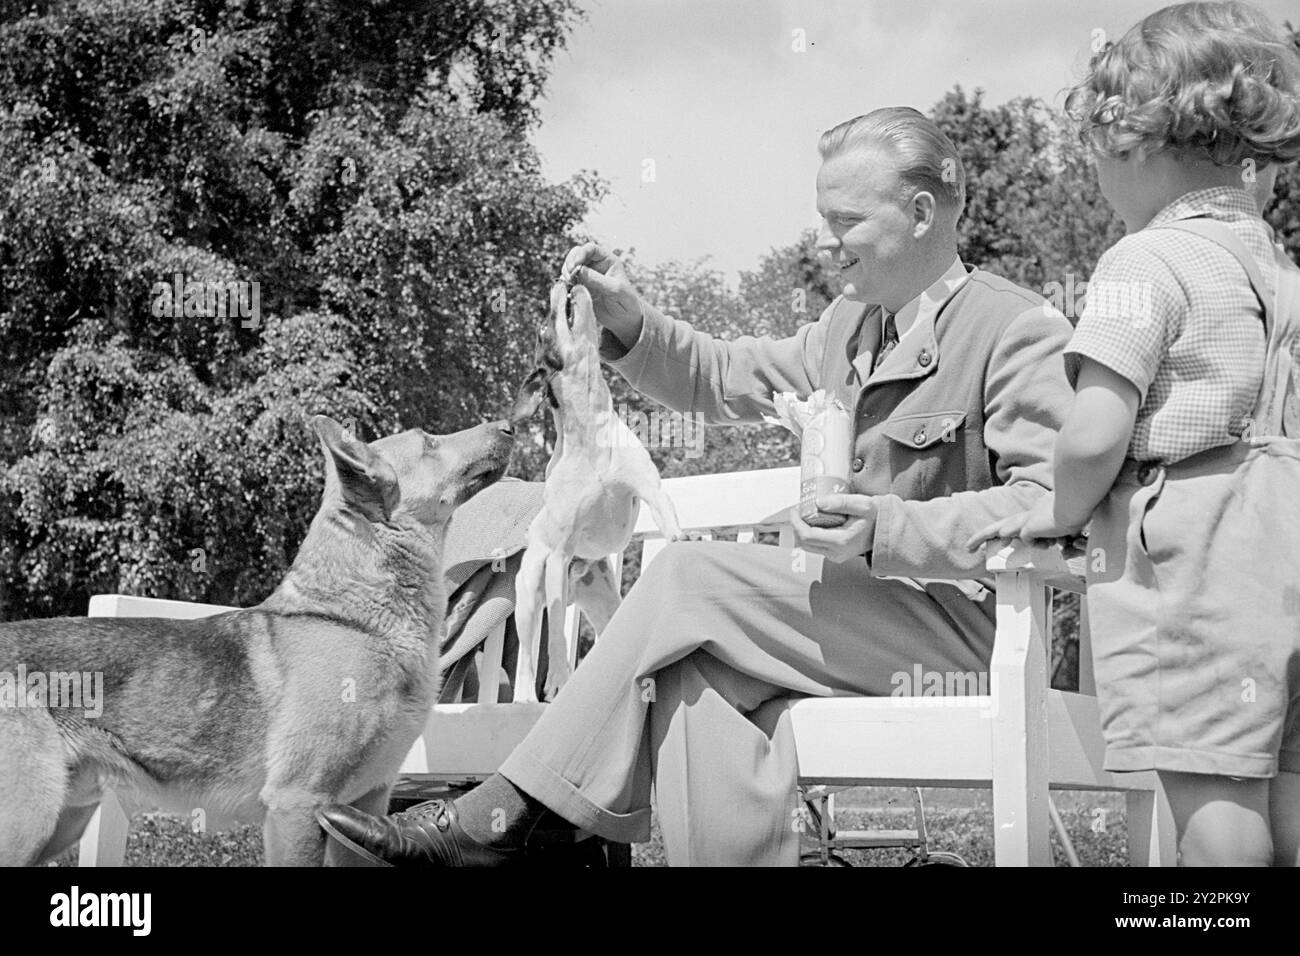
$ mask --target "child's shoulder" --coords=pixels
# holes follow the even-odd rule
[[[1123,237],[1101,255],[1089,285],[1099,291],[1101,285],[1131,285],[1143,289],[1148,295],[1153,291],[1163,300],[1176,302],[1186,301],[1188,288],[1194,281],[1196,270],[1195,261],[1182,241],[1186,235],[1169,229],[1144,229]]]
[[[1124,236],[1101,254],[1097,268],[1105,267],[1111,270],[1145,270],[1157,275],[1169,274],[1175,272],[1179,263],[1182,234],[1174,230],[1157,228],[1147,228]]]

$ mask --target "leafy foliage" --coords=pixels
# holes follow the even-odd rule
[[[549,275],[602,186],[591,173],[548,184],[527,136],[550,59],[577,15],[572,0],[349,3],[342,0],[274,0],[258,4],[147,0],[0,6],[0,176],[10,186],[0,197],[0,362],[0,617],[82,612],[91,592],[122,591],[243,605],[262,599],[284,571],[319,499],[322,464],[305,418],[325,411],[369,436],[412,426],[447,432],[501,413],[529,357],[532,325]],[[179,275],[183,282],[257,284],[261,311],[252,316],[160,316],[156,286]]]

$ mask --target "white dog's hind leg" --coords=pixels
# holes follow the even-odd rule
[[[524,553],[516,578],[516,595],[515,618],[519,644],[516,682],[513,688],[513,702],[537,702],[536,671],[541,645],[541,613],[546,601],[545,584],[543,579],[547,550],[531,543]]]
[[[552,700],[569,677],[568,643],[565,631],[566,616],[568,565],[571,557],[557,550],[546,556],[545,571],[545,583],[548,641],[548,665],[544,688],[545,700]]]
[[[597,635],[602,633],[621,602],[618,584],[615,580],[613,565],[608,557],[595,561],[588,561],[585,575],[570,581],[571,594],[574,602],[591,623]]]

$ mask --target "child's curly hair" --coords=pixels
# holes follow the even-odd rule
[[[1068,92],[1065,110],[1078,125],[1082,141],[1103,154],[1122,159],[1139,146],[1151,152],[1166,150],[1185,159],[1208,159],[1220,165],[1239,165],[1248,159],[1260,166],[1291,163],[1300,157],[1300,53],[1272,21],[1251,5],[1240,2],[1192,2],[1166,7],[1146,17],[1116,42],[1110,42],[1090,60],[1088,76]]]

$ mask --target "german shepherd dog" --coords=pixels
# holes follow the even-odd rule
[[[267,865],[321,865],[326,840],[313,815],[318,806],[342,801],[382,814],[399,767],[425,722],[439,684],[439,652],[446,601],[440,561],[445,533],[454,508],[505,474],[514,436],[508,422],[488,423],[443,437],[413,429],[366,444],[327,417],[311,420],[326,453],[324,498],[289,572],[271,596],[255,607],[195,620],[62,618],[0,624],[0,865],[37,864],[55,857],[79,839],[107,784],[169,806],[207,807],[262,821]],[[31,674],[53,681],[70,672],[103,679],[97,714],[39,698]],[[6,697],[4,676],[27,674],[16,701],[12,676]]]

